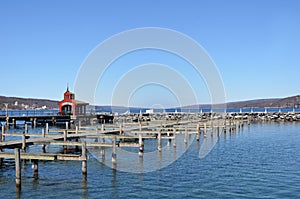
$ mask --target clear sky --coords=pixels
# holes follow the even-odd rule
[[[198,0],[178,1],[174,0],[156,1],[142,1],[138,0],[118,1],[83,1],[65,0],[37,1],[28,0],[24,1],[2,0],[0,4],[0,95],[53,99],[60,101],[68,83],[72,91],[81,65],[91,51],[99,44],[113,35],[133,28],[152,27],[159,27],[172,29],[187,35],[197,41],[204,48],[214,61],[219,71],[224,83],[227,101],[236,101],[248,99],[283,97],[300,94],[300,61],[299,57],[300,47],[300,1],[284,0],[278,1],[274,0],[222,1],[211,0],[207,1]],[[149,85],[139,89],[130,100],[131,105],[149,106],[162,103],[164,107],[175,104],[173,97],[169,102],[160,102],[173,95],[171,91],[164,89],[158,85]],[[133,56],[129,55],[119,60],[113,64],[126,65],[127,71],[144,63],[155,62],[172,65],[180,72],[180,61],[169,55],[151,50],[147,52],[137,53]],[[98,91],[96,95],[98,104],[110,104],[109,98],[105,93],[112,90],[115,81],[122,76],[122,71],[117,66],[99,82],[99,87],[107,87],[103,90]],[[182,70],[188,80],[197,94],[199,104],[207,102],[207,90],[193,78],[192,70]],[[157,91],[162,98],[148,94]],[[154,61],[151,56],[155,57]]]

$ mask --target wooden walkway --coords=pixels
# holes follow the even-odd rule
[[[34,171],[38,172],[38,161],[41,160],[59,161],[60,160],[82,161],[82,172],[83,176],[86,176],[87,170],[87,161],[88,159],[86,147],[99,147],[103,150],[108,147],[112,148],[112,163],[116,165],[117,161],[116,147],[136,147],[138,150],[138,156],[142,157],[144,152],[144,139],[156,139],[158,152],[162,150],[162,139],[174,140],[173,146],[176,147],[176,134],[196,134],[196,140],[199,141],[201,132],[206,138],[206,133],[215,131],[220,132],[233,131],[237,128],[241,128],[245,122],[244,120],[230,120],[200,121],[195,120],[191,121],[159,121],[151,122],[131,123],[113,124],[97,126],[76,126],[72,129],[69,129],[67,123],[65,129],[53,130],[49,130],[48,123],[40,134],[32,134],[28,133],[28,128],[25,123],[25,131],[22,133],[13,133],[5,132],[5,126],[2,126],[0,141],[0,165],[3,158],[11,159],[15,159],[16,163],[16,186],[20,188],[21,186],[20,167],[20,159],[28,159],[33,161],[34,167]],[[61,154],[37,153],[26,153],[26,148],[31,145],[41,145],[44,151],[46,145],[50,145],[63,146],[65,150],[70,146],[81,147],[81,155],[75,154]],[[20,139],[14,140],[4,140],[8,137],[20,137]],[[4,151],[7,149],[15,149],[14,153],[8,153]],[[22,149],[23,153],[20,153],[20,149]],[[126,142],[127,139],[132,142]]]

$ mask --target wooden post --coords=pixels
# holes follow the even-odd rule
[[[251,117],[249,113],[247,120],[247,122],[248,126],[249,126],[251,122]]]
[[[33,160],[33,164],[34,174],[35,176],[38,175],[38,160]]]
[[[98,133],[98,128],[99,127],[95,126],[95,131],[97,136],[100,136],[98,135],[99,131]]]
[[[144,149],[144,145],[142,137],[142,135],[140,132],[139,137],[139,156],[142,157],[143,155]]]
[[[5,128],[3,124],[2,128],[1,141],[5,141],[5,134],[4,136],[5,132]]]
[[[20,154],[20,150],[19,148],[15,148],[15,152],[14,150],[15,156],[15,172],[16,182],[16,186],[19,190],[21,187],[21,167]]]
[[[46,145],[44,144],[42,144],[42,150],[44,154],[46,151],[45,149]],[[42,136],[44,139],[45,135],[45,130],[46,129],[42,128]]]
[[[176,148],[176,131],[173,136],[174,136],[173,141],[173,147]]]
[[[10,117],[6,116],[6,125],[9,130],[9,118]]]
[[[64,130],[64,142],[67,142],[67,137],[68,131],[66,130]],[[67,145],[62,146],[64,147],[64,153],[68,152],[67,151]]]
[[[121,136],[123,132],[122,128],[122,124],[120,124],[119,129],[119,133]]]
[[[67,140],[67,137],[68,131],[66,130],[64,130],[64,142],[68,141]]]
[[[102,161],[106,160],[105,159],[105,148],[103,145],[101,148]],[[106,138],[102,137],[102,143],[105,143],[105,139]]]
[[[56,122],[55,121],[55,117],[52,117],[52,125],[54,126]]]
[[[45,133],[48,134],[49,132],[49,125],[50,124],[46,123],[46,128]]]
[[[205,122],[204,125],[204,135],[202,136],[206,137],[207,131],[207,127]]]
[[[65,129],[69,129],[69,123],[67,121],[65,124]]]
[[[160,153],[162,149],[161,144],[161,133],[159,130],[157,138],[158,144],[158,150]]]
[[[114,137],[112,141],[112,146],[113,144],[112,148],[113,146],[112,155],[112,163],[115,164],[117,163],[116,156],[117,156],[116,153],[116,137]]]
[[[35,117],[33,123],[34,124],[34,128],[35,128],[37,123],[37,119]]]
[[[86,147],[86,142],[82,142],[82,159],[83,157],[82,164],[82,175],[86,175],[87,173],[87,162]]]
[[[103,135],[105,131],[105,127],[103,123],[101,126],[101,132]]]
[[[184,143],[187,144],[188,142],[188,134],[187,127],[185,127],[185,132]]]
[[[174,149],[176,146],[176,130],[177,129],[173,128],[173,137],[174,135],[173,144]]]
[[[168,146],[172,145],[171,144],[171,140],[172,141],[170,137],[168,140]],[[169,138],[170,136],[170,134],[168,130],[167,135]]]
[[[16,128],[16,122],[14,117],[12,120],[13,126],[13,128]]]
[[[197,125],[196,131],[197,129],[196,141],[199,141],[200,139],[200,131],[199,122]]]
[[[28,125],[29,124],[25,123],[25,133],[27,136],[28,132]]]
[[[22,150],[24,150],[25,152],[26,148],[26,137],[24,133],[22,136]]]
[[[76,124],[75,129],[75,134],[78,134],[78,126]]]
[[[45,137],[45,130],[46,129],[42,128],[42,137]]]

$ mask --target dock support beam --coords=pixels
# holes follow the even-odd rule
[[[122,135],[123,132],[122,125],[121,123],[119,126],[119,135]]]
[[[64,142],[68,141],[67,140],[67,134],[68,134],[67,130],[64,130]],[[67,147],[67,145],[64,145],[64,153],[66,153]]]
[[[15,170],[16,174],[15,172],[16,182],[16,188],[20,190],[21,188],[21,167],[20,154],[20,150],[19,148],[15,148]]]
[[[198,122],[197,127],[196,131],[197,129],[196,141],[199,141],[200,139],[200,130],[199,123]]]
[[[160,153],[162,149],[161,144],[161,133],[159,130],[157,138],[158,144],[158,150]]]
[[[46,145],[44,144],[42,144],[42,150],[44,154],[46,152],[45,147],[46,149]],[[45,130],[46,129],[42,128],[42,136],[44,139],[45,135]]]
[[[86,142],[83,142],[82,145],[82,159],[83,157],[82,164],[82,175],[85,176],[87,175],[87,162],[86,147]]]
[[[142,134],[139,134],[139,156],[142,157],[143,157],[144,147],[143,139],[142,138]]]
[[[105,159],[105,147],[103,146],[101,146],[101,149],[102,161],[106,160]],[[102,137],[102,143],[105,143],[105,139],[106,138]]]
[[[29,124],[25,123],[25,133],[27,136],[28,132],[28,125]]]
[[[13,128],[16,128],[16,121],[13,117],[12,121],[13,125]]]
[[[22,150],[25,151],[26,149],[26,137],[24,133],[22,136]]]
[[[46,123],[46,127],[45,132],[47,135],[49,132],[49,125],[50,124]]]
[[[185,131],[184,143],[187,144],[188,142],[188,131],[186,126]]]
[[[176,148],[176,130],[177,129],[173,128],[173,137],[174,135],[173,143],[173,147]]]
[[[32,160],[34,172],[34,176],[37,176],[38,174],[38,160]]]
[[[112,141],[112,146],[113,144],[112,148],[113,146],[112,155],[112,163],[115,165],[117,163],[116,156],[116,137],[114,137]]]
[[[204,123],[204,135],[203,133],[204,138],[206,138],[207,130],[207,125],[208,124]]]
[[[78,134],[78,126],[76,124],[75,129],[75,134]]]
[[[69,123],[67,121],[65,124],[65,129],[69,129]]]
[[[3,124],[2,129],[1,140],[0,141],[5,141],[5,128]]]

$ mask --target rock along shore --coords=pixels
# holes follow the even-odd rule
[[[261,113],[165,113],[143,114],[127,114],[115,116],[115,120],[133,122],[145,121],[166,120],[196,120],[203,121],[213,119],[239,119],[255,121],[259,122],[260,121],[266,121],[287,122],[291,122],[300,121],[300,112],[272,112],[266,113]]]

